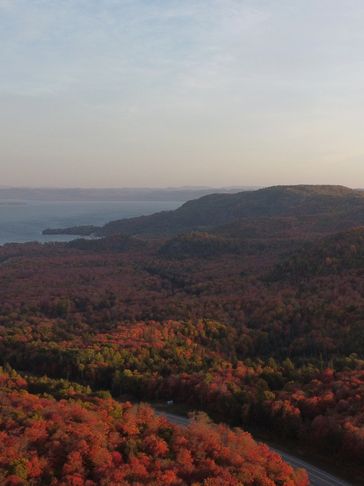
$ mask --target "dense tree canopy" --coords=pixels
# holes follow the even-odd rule
[[[265,220],[221,227],[213,233],[190,233],[167,241],[163,238],[144,241],[119,236],[93,243],[6,245],[0,249],[0,365],[12,367],[28,377],[2,378],[1,436],[12,443],[0,455],[4,462],[2,473],[9,485],[32,479],[34,485],[41,471],[51,470],[53,484],[99,484],[102,476],[118,484],[149,484],[128,475],[132,469],[146,475],[152,484],[216,484],[217,473],[227,481],[244,476],[243,484],[254,484],[243,447],[227,464],[223,437],[229,434],[231,444],[244,443],[259,465],[259,484],[273,484],[270,469],[285,475],[280,484],[305,484],[302,475],[293,479],[292,472],[267,450],[254,444],[246,434],[197,422],[187,432],[173,427],[143,408],[139,410],[127,404],[120,405],[90,391],[107,390],[117,399],[172,400],[209,413],[213,418],[235,425],[270,430],[273,437],[287,438],[311,450],[325,451],[332,461],[350,464],[355,475],[363,476],[364,432],[364,288],[363,229],[358,229],[319,239],[317,233],[300,234],[297,223],[287,219],[281,223]],[[91,441],[100,445],[100,459],[94,459],[96,452],[72,446],[75,439],[71,432],[83,424],[101,435]],[[127,454],[116,437],[120,430],[112,410],[119,410],[118,420],[147,422],[135,435],[125,439],[133,453]],[[54,457],[57,438],[63,436],[78,470],[73,470],[66,457]],[[39,416],[38,433],[44,434],[44,422],[55,421],[51,434],[42,435],[28,448],[28,433],[37,437],[32,424],[34,415]],[[178,441],[188,444],[189,454],[183,452],[183,468],[179,470]],[[217,452],[208,452],[207,436],[216,442]],[[145,444],[138,435],[143,427],[151,433]],[[100,472],[97,460],[109,465],[106,472]],[[117,479],[106,476],[117,470],[124,475]],[[163,436],[156,432],[158,426],[169,430]],[[75,382],[71,393],[66,380]],[[201,453],[196,437],[201,437]],[[81,471],[82,479],[74,478]]]
[[[44,484],[66,486],[90,486],[94,485],[119,486],[130,484],[136,485],[230,485],[273,486],[277,484],[288,486],[307,486],[307,475],[302,471],[295,471],[265,446],[257,444],[250,435],[240,430],[232,430],[223,425],[215,426],[202,417],[198,418],[187,428],[172,425],[162,417],[156,416],[148,406],[133,406],[129,403],[120,404],[109,398],[100,398],[75,385],[65,384],[57,389],[62,398],[58,400],[44,395],[45,391],[52,392],[56,385],[50,381],[42,380],[43,396],[34,395],[27,389],[36,386],[35,379],[31,385],[13,372],[9,375],[0,370],[0,482],[5,486]]]

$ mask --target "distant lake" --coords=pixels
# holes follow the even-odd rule
[[[47,228],[55,228],[82,225],[102,225],[113,220],[151,214],[158,211],[177,209],[183,202],[174,201],[152,202],[125,201],[115,202],[42,202],[32,201],[12,202],[0,201],[0,245],[11,242],[19,242],[38,241],[42,242],[53,241],[68,241],[75,238],[74,236],[60,235],[42,235],[42,231]]]

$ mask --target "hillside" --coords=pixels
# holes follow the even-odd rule
[[[50,380],[46,378],[24,378],[13,371],[6,373],[0,368],[0,426],[1,430],[0,453],[0,483],[5,486],[38,485],[80,486],[175,485],[185,486],[192,485],[235,485],[260,486],[283,483],[298,486],[308,486],[308,479],[304,471],[294,470],[275,453],[262,444],[256,443],[249,434],[239,430],[233,431],[224,426],[215,426],[197,417],[189,427],[183,428],[172,425],[162,417],[158,417],[148,406],[133,406],[129,403],[119,403],[108,397],[91,393],[90,389],[64,380]],[[56,400],[52,395],[58,395],[61,400]]]
[[[66,245],[67,247],[81,250],[92,251],[113,251],[118,252],[127,251],[131,251],[135,249],[139,249],[145,247],[147,244],[147,242],[129,236],[121,235],[114,235],[106,238],[84,239],[78,239],[70,241]]]
[[[324,459],[355,484],[362,484],[364,444],[364,373],[363,280],[364,228],[357,227],[364,218],[364,193],[333,186],[282,186],[236,195],[211,195],[187,203],[175,211],[111,223],[98,231],[103,238],[51,244],[8,245],[0,248],[0,365],[38,376],[70,380],[95,391],[108,390],[119,402],[128,399],[173,401],[190,409],[206,411],[215,420],[260,431],[274,441],[292,441],[293,448]],[[208,230],[189,230],[204,225]]]
[[[91,228],[89,232],[101,236],[107,236],[117,234],[144,235],[148,236],[171,235],[188,231],[204,231],[234,222],[262,218],[292,218],[296,224],[302,224],[310,226],[312,231],[318,233],[341,229],[347,229],[355,225],[364,224],[364,193],[341,186],[316,186],[300,185],[298,186],[278,186],[252,191],[246,191],[233,194],[213,194],[189,201],[176,210],[159,212],[152,215],[113,221],[100,228]],[[67,233],[68,229],[56,230],[52,229],[52,233]],[[81,227],[80,234],[85,234],[85,227]],[[71,234],[75,234],[75,228],[69,229]]]
[[[282,279],[287,278],[302,279],[303,277],[318,276],[323,276],[333,274],[338,274],[352,270],[362,273],[364,269],[364,227],[359,227],[345,232],[341,232],[314,242],[310,243],[283,262],[279,263],[272,272],[271,277],[274,279]]]
[[[169,240],[160,248],[160,254],[166,257],[179,258],[198,257],[202,258],[213,257],[227,253],[237,253],[242,252],[243,248],[239,241],[231,238],[225,238],[221,236],[211,234],[204,232],[190,232],[192,233],[183,234]]]

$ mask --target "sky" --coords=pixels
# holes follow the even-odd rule
[[[195,185],[220,186],[314,183],[344,184],[353,187],[364,187],[364,1],[358,0],[0,0],[0,185],[22,186],[107,187],[153,187]]]

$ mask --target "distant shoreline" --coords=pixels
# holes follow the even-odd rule
[[[255,187],[244,186],[240,187],[191,187],[169,188],[137,188],[99,189],[91,188],[87,189],[69,188],[20,188],[0,187],[0,202],[13,202],[17,203],[22,201],[47,202],[150,202],[186,201],[197,198],[213,193],[232,193],[258,189]]]
[[[27,206],[27,204],[26,202],[16,201],[0,201],[0,206]]]

